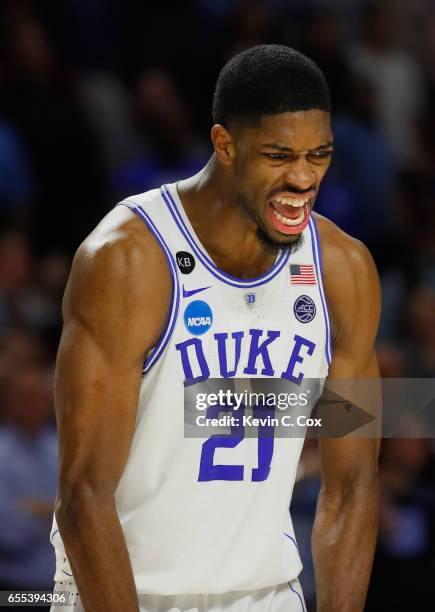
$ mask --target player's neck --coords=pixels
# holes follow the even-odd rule
[[[236,201],[234,191],[219,166],[212,157],[207,166],[196,175],[178,184],[178,192],[187,215],[199,239],[216,265],[226,272],[240,278],[250,278],[258,276],[267,271],[274,263],[278,249],[267,245],[260,241],[257,236],[257,227],[253,220],[249,218]]]

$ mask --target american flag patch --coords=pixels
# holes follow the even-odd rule
[[[314,265],[292,264],[290,265],[291,285],[312,285],[316,284],[316,277],[314,267]]]

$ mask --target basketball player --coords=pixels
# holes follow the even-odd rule
[[[306,609],[298,580],[301,564],[288,510],[303,439],[281,437],[265,444],[243,435],[204,439],[184,437],[183,389],[217,378],[283,379],[299,383],[304,379],[376,377],[378,373],[373,346],[380,310],[379,284],[375,267],[365,247],[312,210],[320,184],[330,164],[333,144],[330,122],[330,98],[323,74],[312,61],[287,46],[257,46],[232,58],[220,73],[214,94],[212,140],[214,152],[207,166],[193,177],[126,199],[106,216],[77,251],[64,300],[64,326],[57,363],[56,400],[60,442],[60,486],[51,538],[57,554],[56,591],[70,591],[75,610],[91,612],[247,611],[300,612]],[[377,441],[350,437],[320,440],[323,484],[312,538],[319,612],[357,612],[363,609],[375,544],[377,517]]]

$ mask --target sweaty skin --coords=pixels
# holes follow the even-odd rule
[[[78,249],[63,301],[64,325],[56,368],[56,404],[60,449],[60,483],[55,515],[86,612],[116,610],[138,612],[138,601],[130,562],[113,497],[127,460],[134,429],[143,361],[164,329],[170,306],[171,280],[165,257],[142,221],[122,205],[111,211]],[[308,193],[310,210],[330,160],[332,137],[328,114],[315,110],[264,117],[259,126],[226,128],[214,125],[211,133],[215,152],[208,165],[197,175],[179,184],[179,194],[197,235],[216,264],[227,273],[242,278],[258,277],[273,265],[279,245],[291,244],[299,236],[280,232],[271,216],[271,201],[278,192],[297,198]],[[377,466],[378,444],[375,439],[345,438],[322,440],[320,446],[323,484],[318,504],[313,541],[319,612],[357,612],[363,609],[376,538],[377,512]],[[333,356],[329,379],[378,377],[377,363],[373,348],[380,312],[379,284],[375,266],[366,248],[323,217],[316,216],[323,253],[325,291],[331,318],[333,341]],[[268,235],[270,245],[258,238],[258,226]]]

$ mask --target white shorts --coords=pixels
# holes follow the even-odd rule
[[[142,594],[138,596],[140,612],[307,612],[299,581],[297,579],[291,582],[254,591],[234,591],[230,593],[220,594],[180,595],[156,595]],[[56,582],[54,592],[66,592],[70,594],[69,605],[58,605],[54,604],[51,608],[51,612],[85,612],[74,582],[70,581]]]

